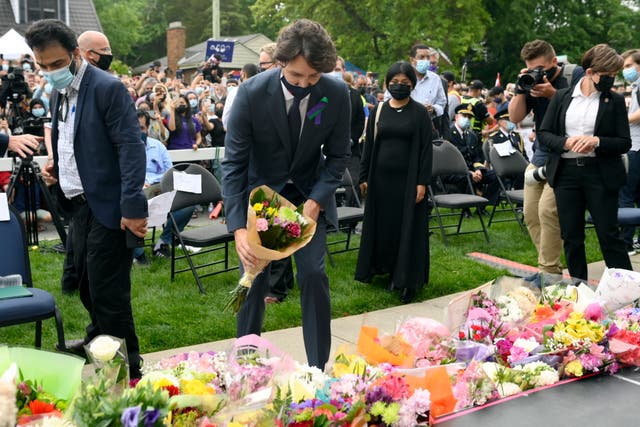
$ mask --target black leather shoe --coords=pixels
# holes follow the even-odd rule
[[[65,341],[65,348],[60,348],[59,344],[56,344],[56,349],[59,351],[65,352],[77,355],[82,357],[86,357],[86,354],[84,346],[85,344],[84,339],[77,339],[75,340],[69,340]]]
[[[407,304],[412,303],[416,296],[416,291],[413,289],[408,288],[404,288],[401,295],[401,299],[404,304]]]

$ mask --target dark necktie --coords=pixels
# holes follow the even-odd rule
[[[301,98],[294,97],[292,104],[289,110],[288,117],[288,122],[292,148],[293,153],[295,153],[299,140],[301,130],[301,126],[300,105]]]

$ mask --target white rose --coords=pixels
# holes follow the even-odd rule
[[[509,382],[504,382],[506,383],[499,384],[497,387],[500,397],[502,398],[506,397],[522,392],[522,390],[517,384]]]
[[[98,360],[103,362],[107,362],[113,359],[117,352],[120,347],[120,342],[111,338],[107,336],[102,335],[97,337],[93,340],[89,346],[89,350],[92,355]]]

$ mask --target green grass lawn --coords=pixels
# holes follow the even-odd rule
[[[224,302],[238,280],[238,270],[202,279],[207,294],[200,294],[190,272],[180,274],[170,282],[170,260],[149,258],[153,261],[149,266],[134,265],[132,276],[132,301],[138,336],[143,354],[151,352],[235,337],[235,316],[221,312]],[[489,231],[491,242],[486,243],[482,234],[473,234],[451,237],[448,246],[444,246],[437,229],[430,239],[431,266],[429,283],[418,295],[417,300],[426,300],[475,287],[506,273],[478,263],[465,256],[469,252],[478,251],[535,266],[537,255],[528,235],[523,234],[516,222],[494,223]],[[366,285],[353,280],[357,251],[333,255],[336,267],[326,266],[331,285],[332,317],[336,318],[401,305],[399,293],[387,291],[381,281]],[[62,313],[67,339],[82,338],[88,317],[77,295],[63,295],[59,289],[63,257],[50,249],[57,242],[43,242],[38,250],[30,252],[34,284],[52,293]],[[302,323],[297,287],[284,302],[267,308],[264,326],[265,331],[298,326]],[[15,345],[34,345],[34,325],[28,324],[0,329],[0,342]],[[43,349],[53,349],[56,341],[54,320],[45,320],[43,324]],[[587,231],[588,262],[602,259],[594,231]],[[479,225],[476,219],[464,221],[471,227]],[[333,234],[328,238],[335,239],[341,235]],[[359,236],[355,236],[354,244],[358,244]]]

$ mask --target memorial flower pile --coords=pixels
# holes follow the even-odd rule
[[[487,286],[464,295],[464,307],[444,324],[431,319],[419,318],[403,319],[392,332],[381,332],[375,327],[363,325],[355,348],[341,348],[324,372],[293,361],[288,355],[258,336],[241,337],[225,352],[186,353],[170,357],[144,369],[144,376],[138,383],[123,387],[116,374],[122,370],[99,369],[93,379],[85,381],[76,397],[67,409],[34,382],[23,384],[12,379],[11,370],[0,378],[0,408],[14,408],[13,412],[0,411],[0,426],[16,424],[19,410],[58,412],[66,426],[112,425],[116,426],[235,427],[251,426],[306,427],[360,427],[371,426],[410,427],[425,425],[445,414],[491,403],[500,399],[592,374],[613,373],[622,365],[640,366],[640,309],[628,307],[608,312],[612,300],[625,301],[620,295],[598,294],[586,288],[561,285],[539,290],[528,287]],[[124,352],[121,346],[104,339],[92,351],[105,368],[114,365]],[[3,416],[12,418],[10,423],[2,424]],[[627,289],[609,284],[610,289]],[[44,426],[60,425],[49,421]]]

